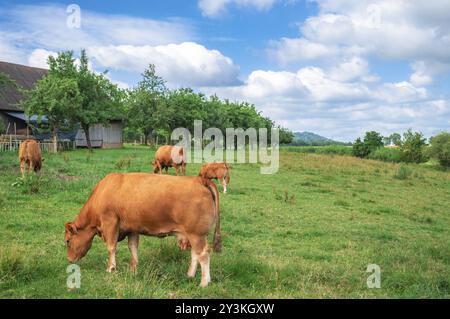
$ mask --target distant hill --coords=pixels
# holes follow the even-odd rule
[[[345,143],[337,141],[332,140],[330,139],[311,132],[294,132],[294,137],[293,141],[290,145],[302,145],[319,146],[323,145],[340,144],[345,144]]]

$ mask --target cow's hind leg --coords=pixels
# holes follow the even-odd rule
[[[110,272],[116,270],[116,256],[117,244],[119,233],[118,221],[116,217],[111,217],[104,220],[102,220],[102,230],[103,236],[107,246],[109,257],[107,270],[105,271]]]
[[[195,275],[195,269],[197,260],[200,263],[202,275],[200,286],[206,287],[211,280],[210,275],[210,257],[209,250],[207,242],[207,238],[204,234],[203,236],[192,236],[189,238],[192,248],[192,256],[194,257],[191,261],[191,266],[189,269],[188,275]],[[193,267],[195,261],[195,266]]]
[[[138,262],[138,252],[139,238],[139,234],[137,233],[132,233],[128,235],[128,246],[131,253],[130,268],[133,273],[137,272],[136,271],[137,266]]]

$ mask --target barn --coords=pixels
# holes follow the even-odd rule
[[[25,115],[24,111],[20,106],[20,102],[23,97],[19,90],[13,87],[0,87],[0,119],[4,124],[6,130],[5,135],[26,136],[34,135],[35,139],[44,140],[49,139],[49,134],[33,134],[33,124],[36,125],[36,116],[29,118]],[[100,148],[121,148],[123,145],[123,125],[120,119],[110,121],[109,125],[104,125],[98,124],[91,127],[90,132],[92,146]],[[47,74],[46,69],[32,67],[6,62],[0,61],[0,72],[6,74],[20,86],[25,89],[32,89],[38,80]],[[84,133],[81,129],[71,132],[58,132],[58,138],[62,139],[74,141],[77,147],[85,147],[87,144]]]

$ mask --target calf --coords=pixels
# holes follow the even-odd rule
[[[204,178],[211,179],[215,179],[220,181],[223,186],[223,192],[226,193],[227,191],[227,185],[229,184],[230,178],[230,168],[228,164],[226,163],[207,163],[202,166],[202,167],[198,175]]]
[[[208,233],[215,222],[214,241],[213,247],[216,252],[221,250],[220,218],[219,207],[219,196],[217,188],[214,183],[209,180],[198,177],[180,177],[140,173],[130,173],[126,174],[109,174],[98,183],[88,200],[74,220],[65,224],[65,239],[67,246],[67,257],[70,262],[75,262],[85,256],[90,247],[96,234],[105,241],[109,253],[108,272],[112,272],[116,267],[116,252],[117,242],[128,236],[128,246],[132,256],[130,263],[131,270],[135,272],[138,261],[138,251],[139,235],[162,237],[173,235],[177,236],[180,247],[185,248],[192,245],[190,266],[187,274],[190,278],[195,276],[197,266],[200,262],[202,275],[201,286],[206,286],[210,281],[210,255],[207,240]]]
[[[19,154],[20,168],[23,178],[25,171],[25,165],[29,166],[28,167],[28,173],[32,170],[37,173],[42,167],[42,159],[40,147],[38,143],[34,140],[24,140],[20,145],[19,150]]]
[[[155,159],[152,163],[154,169],[154,173],[162,174],[162,169],[164,168],[167,175],[169,167],[175,167],[178,176],[180,173],[180,168],[181,166],[183,175],[186,175],[186,159],[183,147],[179,146],[164,145],[164,146],[159,147],[155,155]]]

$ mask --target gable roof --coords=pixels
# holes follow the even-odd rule
[[[0,71],[8,75],[11,79],[15,80],[17,84],[25,89],[29,89],[33,88],[36,82],[40,79],[47,74],[48,70],[39,68],[32,67],[6,62],[0,61]],[[11,111],[23,111],[18,104],[23,96],[16,88],[10,87],[0,88],[0,110]]]

